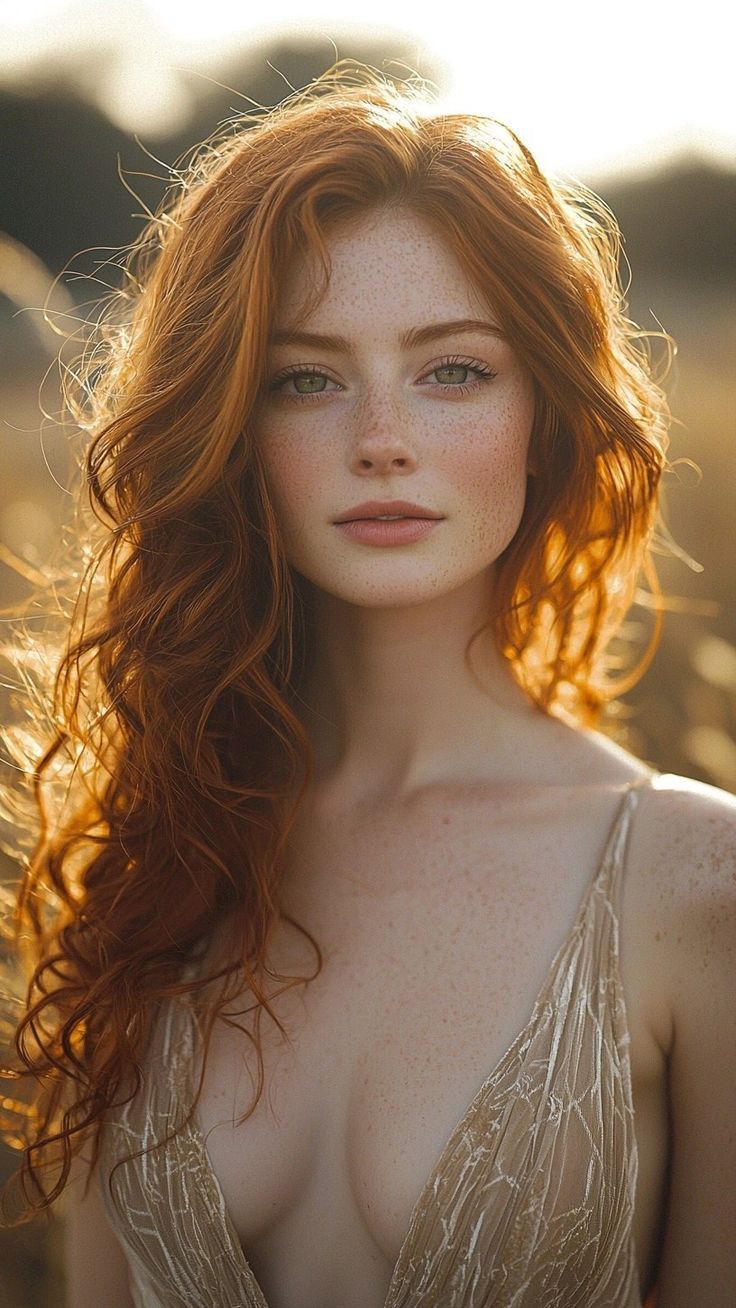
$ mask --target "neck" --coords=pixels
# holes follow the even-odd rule
[[[479,636],[466,658],[466,646],[490,615],[491,583],[486,573],[436,600],[412,606],[372,608],[349,604],[309,585],[305,596],[307,639],[305,669],[297,708],[315,750],[315,784],[344,792],[406,794],[425,785],[471,776],[479,767],[485,777],[504,778],[525,734],[536,728],[541,714],[516,683],[507,660],[498,654],[489,629]]]

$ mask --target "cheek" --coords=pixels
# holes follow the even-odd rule
[[[329,472],[321,463],[316,442],[304,439],[304,434],[289,433],[287,424],[281,424],[277,434],[265,430],[259,433],[258,444],[268,487],[274,507],[284,527],[293,531],[304,520],[308,509],[313,509],[315,494],[321,487],[323,495]]]
[[[473,503],[484,504],[495,503],[501,510],[505,503],[510,508],[516,507],[520,498],[522,505],[526,487],[528,451],[534,416],[534,398],[523,394],[511,398],[496,409],[490,419],[480,417],[470,430],[466,430],[455,448],[462,453],[460,457],[452,459],[452,475],[457,484]]]
[[[527,460],[534,415],[534,398],[523,392],[510,397],[489,415],[481,416],[456,444],[446,447],[448,460],[443,471],[444,479],[453,485],[453,499],[465,508],[468,533],[466,538],[468,548],[490,558],[507,547],[518,529],[523,514],[527,491]]]

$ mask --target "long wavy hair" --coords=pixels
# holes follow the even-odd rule
[[[205,1060],[213,1020],[242,985],[286,1036],[261,981],[266,974],[289,986],[313,979],[271,972],[266,953],[271,930],[281,916],[309,937],[322,968],[320,944],[281,909],[279,884],[289,832],[314,768],[310,742],[297,713],[305,644],[305,597],[287,561],[252,427],[266,378],[267,340],[280,285],[292,256],[312,251],[329,279],[326,235],[344,220],[396,206],[429,220],[488,299],[535,384],[536,405],[526,503],[518,532],[496,564],[487,625],[522,688],[544,710],[585,726],[602,722],[606,706],[634,683],[654,651],[659,623],[635,668],[610,650],[644,573],[650,595],[659,595],[651,554],[670,417],[642,333],[628,318],[619,274],[620,238],[613,215],[587,187],[546,177],[516,134],[491,117],[441,113],[419,78],[398,84],[365,65],[344,60],[268,113],[244,115],[198,149],[126,257],[120,289],[99,315],[67,387],[67,403],[82,437],[77,513],[57,559],[55,620],[29,634],[24,613],[3,653],[16,669],[25,715],[3,735],[19,779],[5,789],[16,819],[25,802],[34,822],[9,929],[24,981],[5,1080],[31,1088],[2,1100],[4,1137],[21,1150],[22,1221],[61,1196],[77,1149],[91,1139],[96,1160],[104,1113],[137,1092],[156,1002],[221,981],[206,1031]],[[233,929],[216,970],[182,980],[182,970],[222,925]],[[263,1058],[256,1033],[259,1075],[252,1114],[263,1090]]]

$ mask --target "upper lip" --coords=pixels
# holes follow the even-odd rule
[[[440,519],[442,515],[424,506],[403,500],[385,501],[370,500],[362,503],[338,515],[333,521],[337,523],[363,519],[368,519],[383,515],[398,515],[417,518]]]

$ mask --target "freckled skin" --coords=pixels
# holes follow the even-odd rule
[[[329,377],[319,398],[302,403],[271,392],[258,419],[257,438],[286,540],[289,562],[316,586],[354,605],[411,605],[460,585],[489,568],[514,536],[524,507],[528,446],[534,410],[532,381],[508,344],[483,334],[455,335],[402,353],[397,338],[406,329],[442,320],[472,317],[498,322],[491,308],[467,279],[450,246],[416,215],[402,212],[369,219],[335,234],[329,244],[333,270],[326,297],[305,326],[311,331],[343,335],[356,344],[355,359],[291,345],[273,349],[269,377],[299,362],[320,367]],[[409,498],[447,516],[441,529],[409,547],[378,550],[348,541],[329,523],[336,514],[368,498]],[[435,375],[429,370],[449,354],[475,361],[499,374],[467,395],[441,393],[437,380],[474,382],[474,372]],[[299,261],[288,273],[277,313],[277,326],[292,324],[311,285],[309,261]],[[292,395],[297,388],[292,380],[284,387]]]

